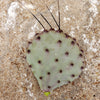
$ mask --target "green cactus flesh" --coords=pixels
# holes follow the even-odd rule
[[[50,91],[55,89],[56,88],[73,81],[74,80],[79,77],[83,68],[83,60],[84,60],[82,56],[82,51],[79,47],[79,46],[76,42],[76,40],[67,35],[62,32],[61,33],[53,31],[49,31],[49,32],[40,33],[34,36],[34,38],[32,42],[29,46],[27,56],[27,61],[31,67],[32,71],[33,72],[35,76],[38,81],[39,85],[41,89],[41,90],[46,91]]]

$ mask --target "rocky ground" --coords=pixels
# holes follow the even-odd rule
[[[35,78],[30,68],[29,68],[25,58],[28,42],[29,41],[33,38],[35,33],[40,32],[43,30],[39,23],[37,22],[35,18],[33,18],[27,9],[31,10],[40,20],[46,28],[47,29],[49,29],[49,27],[41,17],[39,14],[40,12],[44,14],[52,26],[56,29],[57,29],[57,27],[49,13],[45,5],[46,4],[49,6],[56,19],[58,20],[57,7],[57,0],[20,0],[23,5],[23,6],[20,4],[18,0],[0,0],[0,100],[100,100],[100,1],[98,0],[60,0],[61,23],[61,27],[63,30],[65,32],[76,39],[80,46],[84,51],[85,61],[85,68],[82,73],[80,77],[71,83],[70,83],[59,88],[58,88],[52,92],[50,96],[46,97],[40,89],[36,79]]]

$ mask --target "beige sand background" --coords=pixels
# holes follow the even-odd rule
[[[17,0],[0,0],[0,100],[100,100],[100,0],[60,0],[61,20],[61,28],[68,34],[77,39],[77,41],[81,47],[84,51],[86,65],[80,77],[73,82],[67,85],[65,85],[53,91],[49,97],[44,96],[43,92],[40,89],[36,79],[35,78],[25,59],[26,52],[28,43],[33,37],[35,33],[40,32],[43,30],[39,23],[33,18],[29,12],[20,5]],[[57,4],[56,0],[20,0],[24,6],[25,6],[35,14],[41,21],[46,28],[49,29],[49,27],[41,17],[39,14],[40,12],[44,14],[52,26],[56,28],[57,30],[57,27],[45,6],[45,3],[49,6],[52,12],[57,20],[58,22],[57,9]]]

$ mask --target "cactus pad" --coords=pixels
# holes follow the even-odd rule
[[[79,46],[76,42],[76,40],[72,38],[68,35],[64,34],[63,32],[49,31],[50,32],[46,32],[40,33],[35,35],[34,38],[27,51],[28,52],[26,58],[27,56],[27,61],[33,72],[35,76],[38,81],[39,85],[41,89],[41,90],[46,91],[50,91],[55,89],[56,88],[73,81],[74,80],[79,77],[83,68],[83,56],[82,52],[83,52],[79,47]]]

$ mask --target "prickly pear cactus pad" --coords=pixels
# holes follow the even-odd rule
[[[73,81],[74,80],[79,77],[83,68],[83,50],[80,49],[78,43],[77,45],[76,40],[65,34],[62,32],[50,31],[48,32],[44,32],[40,34],[36,34],[32,42],[29,46],[28,50],[27,51],[27,60],[29,64],[29,65],[32,69],[33,72],[35,76],[38,81],[39,85],[41,89],[41,90],[46,91],[50,91],[55,89],[56,88]]]

